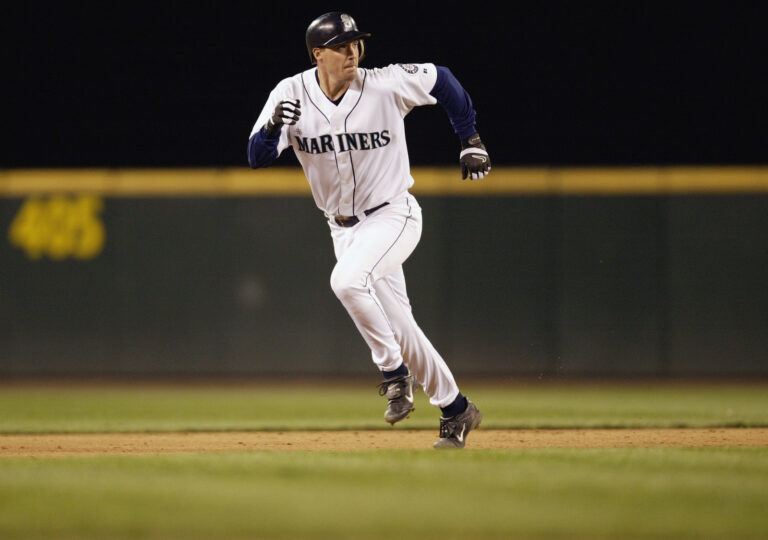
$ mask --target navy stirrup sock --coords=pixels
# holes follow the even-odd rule
[[[407,367],[403,362],[400,367],[392,371],[382,371],[382,374],[385,380],[392,379],[396,377],[402,376],[406,376],[410,373]]]
[[[466,398],[459,391],[459,393],[453,402],[446,407],[441,408],[443,418],[450,418],[462,413],[465,411],[468,405]]]

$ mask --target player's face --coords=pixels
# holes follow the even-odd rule
[[[357,75],[357,69],[359,61],[359,40],[355,40],[350,42],[334,46],[317,49],[316,57],[318,66],[336,79],[348,81],[354,79]]]

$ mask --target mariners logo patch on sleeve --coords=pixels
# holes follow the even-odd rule
[[[405,71],[410,74],[414,74],[418,72],[418,67],[413,64],[407,64],[399,63],[398,66],[402,68]]]

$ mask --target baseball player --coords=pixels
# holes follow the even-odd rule
[[[383,68],[367,69],[358,67],[365,54],[364,40],[372,35],[359,30],[352,16],[343,12],[329,12],[313,20],[304,35],[311,63],[316,66],[283,80],[273,89],[253,128],[248,143],[248,158],[251,168],[267,167],[288,147],[292,147],[308,179],[315,203],[327,219],[337,261],[330,278],[331,286],[371,350],[373,361],[383,375],[379,393],[388,399],[384,419],[393,425],[414,411],[413,390],[415,382],[422,386],[432,405],[441,408],[439,440],[434,443],[435,448],[464,448],[468,433],[479,425],[483,417],[475,404],[462,395],[447,364],[416,323],[409,303],[402,265],[415,248],[422,232],[422,210],[409,189],[414,183],[410,170],[403,119],[415,106],[442,104],[461,143],[459,158],[463,179],[481,179],[491,170],[490,158],[477,132],[471,98],[447,68],[428,63],[414,64],[393,64]]]

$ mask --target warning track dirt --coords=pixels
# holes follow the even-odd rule
[[[437,436],[437,432],[421,430],[358,430],[354,431],[264,431],[230,432],[134,433],[46,434],[22,434],[0,435],[0,457],[34,457],[167,454],[254,451],[357,451],[384,449],[402,449],[409,450],[430,449]],[[658,447],[768,446],[768,428],[683,428],[679,429],[569,429],[509,430],[481,429],[474,431],[468,439],[466,450],[481,449],[569,448]]]

